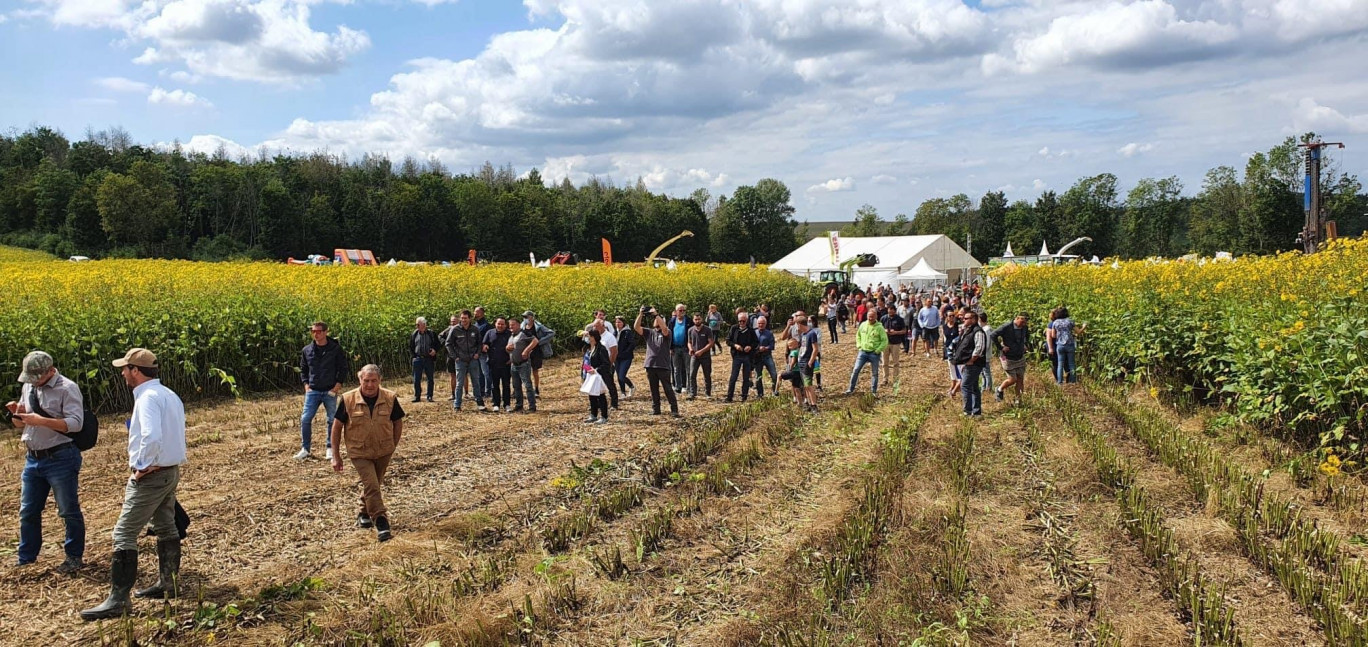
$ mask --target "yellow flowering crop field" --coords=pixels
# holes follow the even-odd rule
[[[995,322],[1021,311],[1030,312],[1041,329],[1051,308],[1066,304],[1074,320],[1088,324],[1080,346],[1080,368],[1103,379],[1149,379],[1179,384],[1200,399],[1219,399],[1229,403],[1243,418],[1263,427],[1352,452],[1360,452],[1368,407],[1368,321],[1368,240],[1339,240],[1327,250],[1311,256],[1296,253],[1214,262],[1138,261],[1098,266],[1075,265],[1032,268],[1007,274],[991,287],[987,300]]]
[[[167,383],[185,395],[295,387],[299,351],[308,341],[307,329],[313,320],[326,320],[355,363],[378,362],[393,374],[408,371],[407,337],[417,316],[426,316],[435,330],[444,329],[451,314],[483,304],[490,318],[531,310],[563,340],[590,320],[596,308],[633,318],[643,303],[667,312],[677,303],[686,303],[693,313],[714,302],[723,311],[767,301],[779,311],[790,311],[817,298],[817,287],[787,274],[742,266],[684,265],[673,271],[635,266],[573,266],[538,269],[517,263],[474,266],[319,267],[258,263],[209,263],[151,260],[107,260],[76,263],[0,262],[0,281],[7,286],[9,306],[0,317],[0,371],[17,375],[22,357],[31,349],[52,352],[63,372],[80,382],[96,406],[107,409],[129,406],[127,389],[118,384],[109,361],[135,345],[150,348],[161,357]]]

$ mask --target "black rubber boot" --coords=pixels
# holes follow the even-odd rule
[[[181,557],[181,541],[177,539],[158,541],[157,549],[159,568],[159,581],[151,587],[136,591],[134,595],[139,598],[172,599],[178,597],[179,572]]]
[[[114,552],[111,564],[111,588],[108,598],[101,604],[93,608],[79,611],[83,620],[90,621],[121,617],[131,611],[130,593],[136,581],[138,566],[138,552],[135,548],[128,550],[118,550]]]

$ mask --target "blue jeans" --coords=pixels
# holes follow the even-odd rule
[[[42,459],[27,458],[21,475],[20,534],[17,556],[20,563],[32,563],[38,558],[42,541],[42,515],[50,491],[55,499],[59,513],[65,524],[64,552],[69,557],[82,558],[85,546],[85,524],[78,497],[78,483],[82,460],[81,452],[70,442],[53,456]]]
[[[535,410],[536,406],[536,396],[533,381],[532,362],[528,361],[511,367],[514,393],[517,408],[522,408],[525,392],[529,408]]]
[[[482,354],[479,359],[480,367],[480,371],[483,379],[484,393],[485,397],[492,397],[493,384],[492,375],[487,355]]]
[[[322,391],[310,390],[306,394],[301,422],[302,449],[311,450],[312,424],[320,404],[325,409],[327,424],[325,431],[326,447],[331,448],[331,436],[330,431],[333,424],[337,403],[337,396],[330,391]]]
[[[772,392],[777,392],[777,385],[778,375],[777,368],[772,355],[764,355],[754,359],[755,376],[756,384],[757,397],[764,397],[764,390],[763,386],[764,382],[763,375],[767,368],[771,378]]]
[[[879,370],[881,362],[881,357],[879,353],[867,351],[860,351],[850,378],[848,391],[854,391],[858,382],[861,370],[868,364],[871,368],[871,392],[876,393],[879,385]]]
[[[984,367],[980,365],[966,364],[963,368],[963,378],[961,382],[961,390],[963,401],[963,409],[965,414],[974,415],[982,415],[982,385],[980,380]]]
[[[620,356],[615,365],[620,390],[624,391],[629,388],[634,388],[634,385],[628,377],[628,372],[634,359],[629,355],[625,357]]]
[[[426,375],[428,399],[434,398],[434,385],[435,363],[432,357],[422,358],[414,357],[412,361],[412,365],[414,389],[414,399],[417,400],[422,397],[422,377]]]
[[[471,381],[471,392],[479,406],[483,406],[484,398],[484,387],[483,374],[478,360],[463,361],[459,359],[455,361],[457,386],[454,404],[454,409],[461,409],[463,400],[463,384],[467,375]]]
[[[1056,348],[1057,357],[1056,366],[1056,377],[1057,383],[1064,383],[1067,375],[1067,381],[1071,383],[1077,382],[1076,367],[1076,349],[1070,349]]]

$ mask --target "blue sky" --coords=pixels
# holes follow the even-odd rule
[[[1368,84],[1360,83],[1368,49],[1368,0],[1153,0],[1098,2],[1037,0],[349,0],[5,0],[0,3],[0,128],[54,125],[76,139],[89,127],[123,126],[138,141],[243,155],[257,150],[434,157],[458,173],[488,161],[540,168],[547,181],[607,176],[624,183],[642,177],[652,189],[682,196],[702,186],[717,194],[771,176],[791,187],[800,220],[848,220],[866,202],[890,219],[929,198],[999,189],[1028,200],[1044,189],[1064,190],[1079,176],[1116,172],[1124,189],[1143,177],[1178,175],[1193,194],[1208,167],[1242,164],[1248,155],[1308,129],[1350,145],[1336,160],[1361,176],[1368,166]]]

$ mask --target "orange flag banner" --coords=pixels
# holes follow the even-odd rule
[[[610,242],[605,238],[601,238],[603,259],[604,264],[611,266],[612,264],[612,254]]]
[[[477,262],[477,253],[475,249],[470,249],[468,255],[468,261],[471,266],[475,266]]]

